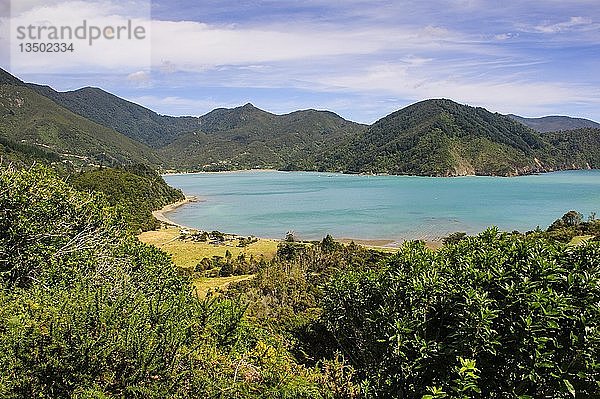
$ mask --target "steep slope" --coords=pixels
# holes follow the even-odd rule
[[[47,86],[28,84],[31,89],[75,113],[109,128],[113,129],[132,139],[154,148],[161,147],[171,142],[180,134],[196,130],[199,122],[198,118],[192,117],[180,117],[164,116],[132,102],[123,99],[98,88],[87,87],[73,91],[59,92]]]
[[[563,169],[598,167],[598,129],[582,129],[541,134],[514,119],[533,125],[543,131],[582,125],[599,125],[591,121],[565,117],[550,117],[535,119],[506,116],[443,99],[422,101],[395,112],[368,126],[348,121],[331,112],[307,110],[278,115],[261,110],[250,104],[231,109],[220,108],[200,117],[174,117],[164,116],[96,88],[86,88],[70,92],[58,92],[47,86],[26,84],[0,68],[0,136],[3,140],[1,155],[18,159],[35,155],[32,145],[49,153],[40,154],[51,158],[56,154],[81,163],[120,163],[141,162],[165,169],[192,170],[226,170],[248,168],[275,168],[289,170],[324,170],[357,173],[379,173],[448,176],[475,174],[506,176]],[[144,144],[155,147],[155,151]]]
[[[142,144],[130,139],[115,131],[88,120],[71,112],[45,97],[40,95],[15,78],[11,79],[9,74],[3,73],[0,77],[0,137],[15,142],[38,146],[59,154],[64,158],[84,163],[121,163],[140,162],[159,166],[160,160],[153,150]]]
[[[345,163],[346,171],[400,174],[410,174],[440,176],[449,176],[473,174],[492,175],[511,175],[548,170],[552,167],[539,160],[540,154],[547,154],[548,146],[537,133],[505,116],[492,113],[484,109],[461,105],[447,99],[438,99],[420,102],[393,113],[376,122],[337,153],[333,153],[328,169],[335,168],[335,163]]]
[[[538,118],[527,118],[511,114],[506,115],[517,121],[537,131],[542,133],[565,130],[570,130],[584,128],[600,128],[600,124],[596,122],[587,119],[564,116],[549,116]]]
[[[200,118],[200,130],[182,136],[161,151],[168,163],[181,168],[215,170],[262,167],[290,169],[315,169],[320,154],[323,150],[364,130],[364,125],[348,121],[331,112],[311,110],[299,111],[284,115],[276,115],[259,109],[250,104],[231,109],[216,109]]]
[[[12,75],[6,71],[4,69],[0,68],[0,85],[4,85],[4,84],[16,86],[25,86],[28,85],[16,77]]]
[[[133,231],[143,231],[152,230],[160,227],[160,223],[152,216],[152,211],[174,202],[184,199],[183,193],[179,190],[171,187],[153,170],[143,165],[132,165],[122,168],[104,168],[84,171],[78,174],[73,174],[68,182],[79,191],[98,192],[103,193],[108,202],[114,206],[120,204],[124,209],[123,216],[129,229]]]
[[[11,164],[18,167],[23,167],[34,163],[51,164],[55,164],[61,161],[60,156],[56,153],[48,150],[42,147],[36,146],[14,141],[0,136],[0,166]]]
[[[579,129],[566,131],[550,132],[543,135],[544,139],[548,141],[552,148],[553,158],[557,160],[557,168],[562,169],[584,169],[589,168],[596,169],[600,169],[600,129],[584,128],[586,129]]]

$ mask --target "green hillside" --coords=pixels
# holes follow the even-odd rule
[[[27,144],[0,137],[0,163],[4,165],[12,164],[18,167],[21,167],[35,163],[52,164],[56,165],[57,163],[61,161],[61,157],[56,153],[42,147]]]
[[[587,168],[600,169],[600,129],[585,128],[573,130],[546,133],[543,137],[550,143],[554,157],[559,162],[563,162],[557,167],[561,169],[585,169]]]
[[[205,278],[201,262],[193,269],[177,269],[168,253],[138,241],[124,226],[119,201],[111,207],[103,196],[80,192],[46,168],[39,166],[20,170],[0,167],[0,397],[10,399],[33,398],[293,398],[336,399],[381,398],[397,399],[536,398],[597,398],[599,385],[598,356],[600,349],[600,243],[589,240],[573,246],[532,234],[502,233],[490,228],[476,237],[464,237],[433,252],[421,242],[407,242],[393,254],[337,243],[329,236],[315,243],[281,242],[273,259],[225,256],[223,268],[251,267],[255,272],[222,288],[208,298],[198,298],[191,278]],[[579,228],[581,216],[571,211],[552,226]]]
[[[557,117],[530,119],[490,112],[483,108],[462,105],[446,99],[426,100],[401,109],[368,126],[348,121],[329,111],[304,110],[282,115],[272,114],[248,104],[232,109],[219,108],[199,117],[176,117],[164,116],[96,88],[85,88],[69,92],[58,92],[47,86],[27,84],[0,69],[0,136],[12,142],[37,146],[64,158],[82,163],[111,164],[144,163],[162,169],[189,171],[207,170],[211,171],[256,168],[270,168],[288,170],[320,170],[356,173],[377,173],[449,176],[478,174],[510,176],[564,169],[598,167],[598,129],[590,128],[540,134],[525,123],[543,131],[561,126],[578,126],[592,122],[575,118]]]
[[[104,168],[82,172],[73,176],[69,181],[76,190],[103,194],[108,202],[113,206],[120,205],[126,223],[132,231],[147,231],[160,227],[160,223],[152,216],[152,211],[185,198],[181,190],[172,188],[154,171],[142,165],[132,165],[124,168]]]
[[[507,117],[479,108],[462,105],[449,100],[441,99],[420,102],[393,113],[376,122],[355,138],[337,153],[333,152],[327,168],[336,169],[336,163],[344,166],[346,171],[355,172],[449,176],[473,174],[490,175],[512,175],[549,170],[551,166],[535,160],[547,151],[548,144],[534,131]]]
[[[136,104],[116,96],[101,89],[88,87],[69,92],[58,92],[47,86],[29,84],[28,86],[38,93],[53,100],[58,104],[77,114],[104,126],[113,129],[134,140],[154,148],[158,148],[171,142],[180,134],[197,129],[199,122],[197,117],[176,117],[160,115],[155,112]]]
[[[64,158],[77,162],[90,163],[106,163],[104,164],[139,162],[156,165],[161,163],[152,149],[140,143],[130,139],[111,129],[107,128],[75,114],[64,108],[47,98],[22,85],[0,83],[0,137],[17,142],[38,146],[59,154]],[[3,78],[1,82],[7,82]]]
[[[185,134],[161,151],[167,163],[178,168],[220,170],[261,167],[266,168],[293,169],[315,169],[319,161],[319,155],[326,148],[330,148],[364,130],[364,126],[356,123],[347,121],[332,112],[311,110],[299,111],[284,115],[276,115],[259,109],[250,104],[232,109],[217,109],[201,117],[200,131]]]
[[[564,116],[549,116],[538,118],[527,118],[510,114],[508,116],[517,121],[539,132],[543,133],[566,130],[571,130],[585,128],[600,128],[600,124],[596,122],[587,119]]]

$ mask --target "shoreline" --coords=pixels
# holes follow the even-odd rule
[[[231,174],[249,172],[288,172],[275,169],[266,169],[262,168],[260,169],[240,169],[236,170],[218,171],[205,171],[183,172],[175,172],[161,173],[160,176],[176,176],[180,175],[201,174]]]
[[[194,202],[203,202],[196,196],[186,196],[185,199],[165,206],[159,210],[152,211],[152,214],[158,221],[174,228],[194,230],[203,230],[198,228],[183,225],[168,218],[167,214],[175,210],[184,205]],[[420,240],[415,238],[414,240],[408,239],[399,240],[395,239],[346,238],[333,238],[338,243],[348,244],[352,242],[359,245],[372,248],[391,249],[399,248],[406,242]],[[421,240],[425,242],[426,247],[433,249],[439,249],[442,245],[442,240]],[[263,240],[273,240],[283,242],[283,239],[263,237],[256,236],[256,238]],[[239,234],[224,232],[224,233],[236,236],[240,236]],[[210,174],[215,172],[206,172]]]
[[[181,228],[187,228],[191,229],[191,227],[182,225],[173,221],[165,215],[169,213],[186,204],[194,202],[202,202],[202,200],[195,196],[187,196],[186,194],[185,199],[166,205],[162,209],[152,211],[152,216],[162,223],[170,225]]]
[[[501,175],[489,174],[460,174],[444,176],[432,175],[397,174],[381,173],[368,173],[364,172],[356,173],[337,171],[292,170],[289,171],[285,170],[261,168],[255,169],[240,169],[220,171],[203,171],[181,172],[168,172],[159,174],[162,176],[172,176],[196,174],[232,174],[252,172],[267,172],[290,173],[298,172],[301,173],[319,173],[336,174],[350,176],[373,176],[400,177],[437,178],[453,178],[451,179],[460,178],[483,177],[494,178],[509,178],[534,176],[573,171],[592,171],[600,169],[588,168],[572,168],[543,171],[538,171],[527,173]]]

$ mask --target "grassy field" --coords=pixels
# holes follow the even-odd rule
[[[179,267],[184,268],[194,268],[202,258],[211,258],[214,256],[219,256],[224,257],[227,250],[231,253],[234,258],[238,256],[242,253],[249,257],[252,255],[256,258],[263,257],[268,260],[274,257],[276,253],[279,241],[268,239],[261,239],[243,248],[237,246],[239,240],[228,241],[219,245],[211,244],[207,242],[195,242],[187,240],[183,241],[178,239],[180,232],[180,228],[171,227],[153,231],[143,232],[139,237],[142,242],[154,245],[159,248],[172,255],[174,263]]]

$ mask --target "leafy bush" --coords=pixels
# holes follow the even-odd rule
[[[332,397],[319,382],[324,376],[316,370],[297,365],[279,337],[251,324],[245,317],[245,306],[234,300],[223,299],[197,300],[189,280],[181,276],[168,255],[153,247],[142,244],[134,237],[126,233],[117,213],[100,198],[76,191],[43,167],[20,171],[0,169],[0,397],[94,398],[111,397],[145,398],[238,397]]]
[[[479,397],[483,398],[530,397],[596,397],[600,392],[600,364],[598,360],[600,341],[600,246],[596,244],[574,247],[489,230],[475,238],[468,238],[433,253],[419,243],[406,244],[399,254],[389,259],[381,271],[354,272],[341,274],[325,287],[323,320],[361,377],[382,397],[417,398],[428,394],[432,397]],[[458,363],[466,360],[478,373],[458,375],[456,369]]]
[[[102,193],[111,205],[120,207],[129,227],[133,231],[154,229],[160,226],[158,222],[152,215],[152,211],[159,209],[168,204],[185,199],[181,190],[172,188],[165,183],[161,176],[154,171],[143,165],[133,165],[124,169],[102,168],[90,171],[86,171],[73,177],[71,183],[77,190]]]

